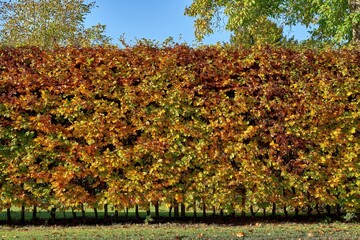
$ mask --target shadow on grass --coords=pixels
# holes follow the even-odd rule
[[[166,217],[164,216],[156,218],[152,216],[148,217],[142,213],[140,217],[130,216],[127,217],[123,216],[111,216],[105,217],[100,213],[98,219],[92,216],[80,217],[69,217],[65,215],[56,219],[46,218],[28,219],[22,220],[15,218],[10,221],[7,220],[2,217],[0,219],[0,225],[19,226],[50,226],[54,225],[61,226],[106,225],[119,224],[146,224],[150,225],[155,224],[176,223],[183,224],[211,224],[235,226],[263,223],[330,223],[335,221],[338,222],[345,222],[344,217],[337,215],[300,215],[296,216],[292,215],[287,217],[279,215],[271,216],[273,215],[265,216],[229,216],[211,215],[203,217],[202,216],[196,217],[190,216],[174,218],[175,217]],[[20,212],[12,212],[15,216],[20,215]],[[358,219],[351,221],[360,223]]]

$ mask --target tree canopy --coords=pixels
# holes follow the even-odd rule
[[[310,33],[310,41],[315,41],[321,43],[325,43],[341,44],[351,42],[355,43],[360,41],[360,0],[331,0],[327,1],[311,0],[193,0],[192,4],[185,9],[185,14],[195,18],[194,26],[196,38],[200,41],[207,35],[211,34],[217,29],[224,28],[232,33],[232,41],[250,44],[253,43],[276,43],[283,39],[282,27],[286,26],[293,26],[297,24],[301,24],[311,28]]]
[[[95,6],[95,2],[85,3],[85,0],[9,0],[7,1],[0,1],[0,41],[3,45],[10,46],[20,46],[29,45],[38,46],[46,48],[51,48],[55,46],[66,46],[70,45],[77,46],[87,46],[101,44],[108,44],[111,39],[104,34],[106,26],[98,24],[89,28],[84,28],[84,22],[86,15],[90,13]]]

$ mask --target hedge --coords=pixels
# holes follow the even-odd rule
[[[270,206],[298,211],[334,207],[343,212],[360,211],[360,52],[355,50],[297,50],[264,46],[250,49],[235,47],[212,46],[193,48],[183,45],[159,47],[140,44],[126,49],[110,48],[61,48],[47,51],[36,48],[1,48],[0,56],[0,207],[4,209],[14,206],[34,206],[47,209],[80,209],[83,205],[95,208],[111,205],[118,209],[136,206],[147,208],[151,205],[165,204],[177,206],[181,202],[190,209],[216,209],[231,213]]]

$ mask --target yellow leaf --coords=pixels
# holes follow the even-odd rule
[[[354,127],[349,131],[353,134],[356,132],[356,128]]]
[[[275,147],[273,148],[277,148],[280,146],[278,144],[273,141],[271,141],[270,146]]]

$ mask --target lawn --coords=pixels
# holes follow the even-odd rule
[[[53,226],[49,227],[36,227],[32,226],[20,227],[12,227],[4,226],[0,227],[0,238],[3,239],[98,239],[343,239],[360,239],[360,225],[353,223],[332,223],[328,224],[322,223],[313,224],[289,223],[276,224],[264,223],[257,223],[238,226],[211,224],[182,224],[168,223],[166,224],[136,224],[132,225],[128,224],[122,225],[118,224],[110,226],[88,226],[66,227]]]

